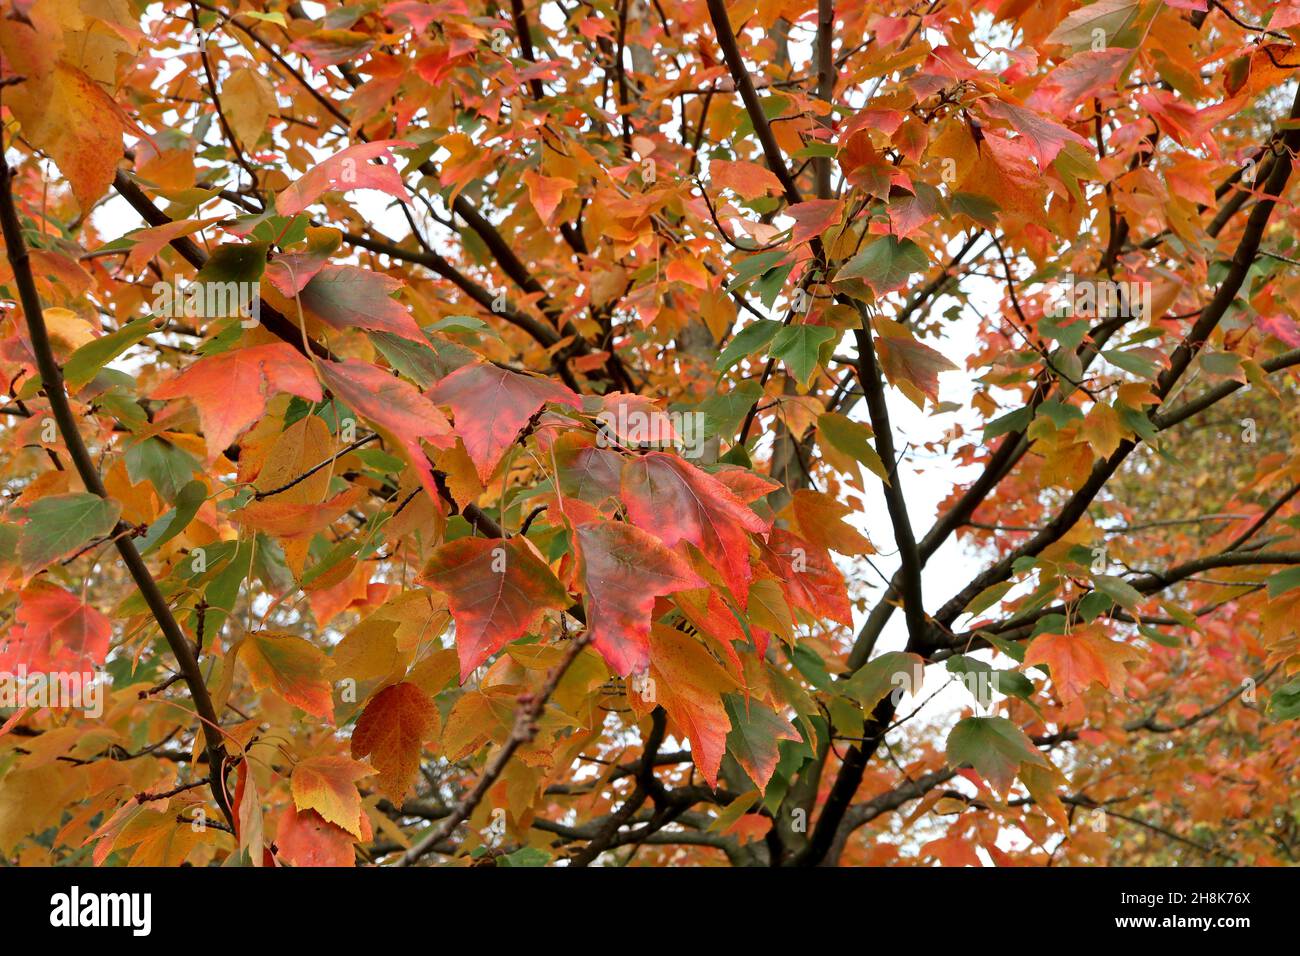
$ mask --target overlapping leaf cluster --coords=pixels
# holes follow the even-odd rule
[[[1293,159],[1300,146],[1300,5],[1258,2],[641,3],[333,2],[2,0],[0,111],[20,237],[0,264],[4,506],[0,521],[0,671],[105,673],[103,714],[0,702],[0,852],[24,863],[306,865],[435,861],[791,864],[1152,859],[1287,863],[1300,851],[1293,792],[1300,613]],[[1148,294],[1145,310],[1061,316],[1056,295],[1065,282],[1120,283]],[[963,411],[944,438],[916,449],[891,419],[906,401],[931,417],[958,410],[943,391],[964,380]],[[935,457],[963,466],[933,523],[909,483]],[[975,692],[957,721],[927,720],[931,689],[958,680]],[[40,376],[41,342],[19,292],[30,276],[62,382]],[[972,554],[967,581],[922,573],[951,538]],[[160,613],[118,557],[121,541],[136,549],[167,607]],[[856,516],[867,508],[893,531],[879,559]],[[73,463],[76,443],[88,447],[104,494]],[[57,422],[53,390],[71,399],[76,435]],[[970,358],[955,354],[953,329],[973,329]]]

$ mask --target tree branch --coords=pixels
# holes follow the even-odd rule
[[[725,0],[707,0],[707,7],[727,66],[743,102],[763,151],[767,164],[781,184],[787,201],[792,205],[801,203],[802,197],[788,170],[783,154],[774,136],[740,52],[726,9]]]
[[[487,765],[473,788],[448,816],[410,847],[397,862],[397,866],[410,866],[453,833],[458,826],[471,815],[521,745],[531,742],[539,731],[538,723],[546,704],[570,666],[588,644],[592,636],[590,629],[584,629],[582,633],[571,640],[563,658],[549,673],[545,682],[538,692],[519,696],[512,732]]]
[[[51,345],[13,197],[11,173],[6,163],[0,158],[0,219],[8,256],[47,400],[71,459],[86,489],[104,500],[110,497],[79,431]],[[217,716],[192,647],[178,625],[167,602],[128,533],[130,527],[119,521],[113,540],[133,580],[162,631],[189,690],[201,725],[209,763],[209,783],[214,799],[229,823],[234,822],[224,780],[227,758]]]

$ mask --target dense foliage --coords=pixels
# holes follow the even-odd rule
[[[1300,366],[1294,160],[1300,144],[1300,2],[1198,0],[771,0],[413,0],[301,3],[278,0],[0,0],[3,258],[0,262],[0,477],[0,852],[17,864],[173,865],[536,864],[1292,864],[1300,853],[1295,717],[1300,714],[1300,468],[1295,369]],[[918,442],[898,426],[903,410],[947,425]],[[932,516],[914,492],[937,473],[949,492]]]

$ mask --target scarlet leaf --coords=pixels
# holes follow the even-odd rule
[[[556,441],[553,447],[559,471],[559,482],[562,493],[597,505],[619,494],[623,459],[619,453],[610,449],[599,447],[583,436],[569,432]]]
[[[1069,634],[1039,634],[1031,643],[1024,659],[1025,666],[1045,664],[1050,671],[1053,684],[1062,701],[1068,703],[1076,699],[1094,682],[1118,692],[1126,681],[1126,663],[1137,655],[1132,649],[1094,633],[1090,629],[1080,628]]]
[[[544,404],[554,402],[580,410],[582,402],[577,395],[558,383],[523,375],[486,363],[476,363],[458,369],[436,383],[426,394],[433,403],[450,406],[455,417],[455,428],[477,470],[480,480],[485,482],[490,478],[506,449],[514,442],[520,431]]]
[[[853,515],[853,509],[829,495],[806,489],[797,489],[792,498],[792,508],[802,536],[810,542],[846,555],[874,554],[874,549],[868,540],[846,520]]]
[[[484,660],[504,645],[520,637],[536,624],[545,610],[567,608],[570,602],[565,590],[548,567],[519,538],[503,539],[462,538],[442,545],[430,559],[420,580],[446,595],[449,607],[456,624],[456,639],[462,683]]]
[[[752,573],[749,554],[750,540],[746,532],[756,533],[766,531],[766,524],[718,480],[681,459],[658,451],[625,463],[622,478],[622,495],[631,522],[657,536],[667,547],[672,548],[684,541],[696,546],[722,574],[733,594],[742,604],[746,601]]]
[[[989,116],[1006,120],[1019,132],[1037,160],[1040,169],[1046,170],[1066,143],[1074,142],[1087,150],[1092,150],[1091,144],[1080,135],[1032,110],[997,99],[986,99],[980,101],[982,107]]]
[[[358,58],[375,45],[375,40],[366,34],[351,30],[337,29],[321,29],[296,40],[289,46],[294,50],[305,55],[315,69],[320,70],[327,66],[341,64]]]
[[[523,174],[523,179],[528,189],[530,200],[539,217],[543,223],[548,223],[557,207],[562,201],[566,192],[575,188],[577,184],[573,180],[562,177],[542,176],[531,170]]]
[[[792,231],[791,242],[796,245],[822,235],[832,226],[840,222],[844,203],[840,200],[809,200],[790,207],[789,214],[796,220]]]
[[[882,369],[887,377],[896,384],[908,384],[934,402],[938,402],[938,376],[940,372],[957,369],[954,364],[934,349],[907,336],[882,336],[876,341]]]
[[[137,271],[145,267],[149,261],[171,242],[177,238],[190,235],[220,220],[220,216],[197,220],[179,220],[155,227],[143,229],[133,233],[129,237],[133,244],[126,260],[128,270]]]
[[[236,518],[242,525],[266,532],[280,539],[311,536],[323,530],[364,496],[360,489],[353,488],[341,493],[329,501],[315,504],[284,501],[254,501],[236,513]]]
[[[712,160],[709,167],[712,184],[718,188],[729,188],[743,199],[750,200],[769,194],[778,194],[783,191],[779,179],[768,169],[755,163]]]
[[[1272,336],[1292,348],[1300,348],[1300,327],[1294,319],[1282,313],[1266,316],[1260,315],[1255,317],[1254,324],[1265,333]]]
[[[1116,0],[840,4],[831,43],[810,4],[726,2],[581,6],[572,16],[461,0],[173,5],[79,0],[6,0],[0,20],[4,232],[1,301],[0,673],[109,669],[104,713],[31,694],[0,710],[0,856],[19,863],[122,865],[539,865],[553,861],[650,865],[1114,865],[1219,859],[1270,866],[1294,856],[1268,824],[1293,810],[1300,688],[1296,379],[1300,122],[1286,118],[1300,53],[1300,3]],[[963,682],[984,716],[957,724],[971,700],[919,689],[933,663]],[[1094,833],[1107,807],[1158,828]],[[923,596],[898,566],[928,560]],[[1045,758],[1068,742],[1069,779]],[[891,541],[878,570],[868,526]],[[922,605],[925,632],[895,642]],[[870,743],[903,722],[892,753]]]
[[[937,859],[944,867],[982,867],[983,863],[970,841],[959,834],[952,834],[929,841],[920,847],[920,852],[924,857]]]
[[[341,242],[341,234],[337,229],[308,227],[306,236],[307,248],[302,251],[287,252],[278,255],[266,264],[264,275],[268,282],[283,295],[289,298],[302,291],[325,267],[329,258],[337,249]]]
[[[682,557],[670,551],[652,534],[622,522],[600,521],[580,525],[574,530],[581,563],[588,624],[594,645],[615,673],[622,675],[644,670],[648,660],[648,636],[656,597],[706,585]]]
[[[21,667],[30,672],[78,672],[90,670],[104,663],[112,630],[109,620],[96,609],[84,603],[75,595],[47,581],[38,578],[22,591],[13,623],[0,638],[0,668],[13,673]]]
[[[354,839],[345,829],[326,821],[314,810],[299,811],[289,804],[278,818],[276,837],[278,856],[294,866],[307,867],[351,867],[355,865]]]
[[[674,602],[689,622],[700,632],[710,636],[726,649],[731,649],[736,642],[746,642],[746,635],[734,613],[720,597],[715,589],[710,588],[706,591],[702,590],[676,594]]]
[[[827,618],[852,627],[852,611],[847,596],[843,577],[834,564],[828,552],[781,529],[773,529],[764,550],[791,605],[806,610],[814,619]]]
[[[188,398],[197,406],[210,460],[214,459],[264,413],[267,400],[277,392],[287,392],[317,402],[323,397],[310,362],[287,343],[273,343],[237,349],[202,358],[177,376],[154,389],[152,397],[161,399]]]
[[[1134,57],[1134,51],[1120,48],[1099,51],[1089,50],[1076,54],[1052,70],[1030,98],[1030,105],[1047,108],[1059,115],[1068,111],[1081,101],[1099,91],[1112,89],[1124,68]]]

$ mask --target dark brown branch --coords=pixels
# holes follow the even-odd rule
[[[777,143],[739,49],[726,9],[725,0],[707,0],[708,10],[726,63],[749,116],[769,167],[781,183],[787,201],[793,205],[802,201],[802,197],[790,174],[780,147]]]
[[[1157,430],[1164,430],[1195,416],[1201,412],[1242,388],[1244,384],[1234,381],[1227,381],[1214,386],[1198,396],[1169,409],[1161,409],[1151,419]],[[1267,373],[1271,373],[1300,365],[1300,348],[1289,350],[1260,363],[1261,368]]]
[[[1288,551],[1229,551],[1196,558],[1162,571],[1145,573],[1126,582],[1144,596],[1150,596],[1207,570],[1230,567],[1246,567],[1287,566],[1300,564],[1300,552]],[[1010,640],[1027,637],[1034,624],[1045,617],[1054,614],[1068,614],[1077,606],[1077,599],[1070,602],[1039,608],[1028,614],[1013,617],[1003,622],[983,626],[974,631],[955,634],[944,638],[942,647],[936,649],[934,659],[941,659],[953,651],[960,649],[964,650],[987,643],[979,636],[983,633],[998,635]],[[1123,619],[1116,611],[1107,616]]]
[[[532,64],[536,62],[531,36],[529,24],[522,0],[511,0],[512,17],[523,57]],[[544,90],[540,79],[535,77],[528,82],[534,99],[541,100],[544,95]]]
[[[259,181],[256,169],[250,163],[237,139],[224,111],[217,86],[216,77],[208,54],[206,37],[200,25],[200,7],[192,1],[193,22],[207,89],[221,128],[235,156],[237,162],[249,175],[253,196],[261,207],[266,208],[259,192]]]
[[[601,827],[588,845],[571,858],[570,866],[584,867],[595,861],[600,854],[613,843],[621,827],[627,824],[651,794],[662,795],[664,787],[658,785],[653,772],[654,760],[663,741],[666,730],[666,712],[661,708],[654,708],[651,730],[645,744],[643,753],[636,776],[637,781],[632,793]]]
[[[1293,498],[1300,493],[1300,482],[1294,484],[1253,521],[1250,526],[1231,542],[1226,549],[1228,552],[1236,551],[1244,545],[1275,515]]]
[[[921,568],[922,564],[912,527],[898,469],[898,457],[893,443],[892,428],[885,395],[883,378],[879,369],[867,310],[859,306],[860,324],[855,333],[858,356],[858,373],[876,443],[876,450],[889,473],[883,489],[889,515],[900,556],[904,609],[909,635],[909,645],[920,644],[925,631]]]
[[[818,0],[816,51],[818,80],[817,87],[817,96],[829,105],[833,103],[836,75],[833,52],[834,36],[834,0]],[[832,187],[831,183],[832,161],[830,157],[822,156],[814,160],[814,172],[817,196],[822,199],[832,199]],[[833,118],[833,111],[822,124],[829,126]]]
[[[46,395],[68,453],[86,489],[101,498],[110,498],[79,430],[63,384],[62,372],[55,359],[14,202],[9,166],[0,160],[0,219],[8,256]],[[168,604],[129,534],[129,527],[119,521],[114,542],[132,578],[161,629],[189,689],[202,730],[209,762],[209,784],[216,803],[228,820],[233,820],[223,778],[227,759],[217,716],[192,648],[175,619]]]
[[[133,182],[125,171],[120,169],[115,172],[114,188],[140,215],[145,222],[154,227],[170,224],[173,220],[154,205],[140,187]],[[299,351],[306,354],[299,328],[264,299],[260,304],[259,315],[263,326]],[[190,265],[197,269],[202,267],[207,260],[207,254],[189,237],[177,237],[169,243]],[[317,357],[333,360],[334,356],[331,351],[312,341],[311,350]]]
[[[447,817],[410,847],[397,862],[397,866],[410,866],[453,833],[458,826],[471,815],[492,785],[504,770],[518,748],[534,739],[539,730],[538,722],[548,701],[565,673],[590,641],[591,630],[585,629],[571,640],[563,658],[549,673],[543,685],[536,693],[524,694],[519,696],[514,725],[508,738],[497,751],[484,769],[474,787]]]
[[[1158,375],[1153,392],[1162,401],[1168,397],[1183,374],[1203,347],[1234,299],[1256,258],[1263,234],[1277,201],[1290,177],[1292,162],[1287,156],[1276,162],[1263,188],[1264,195],[1251,211],[1227,273],[1215,294],[1171,357],[1169,366]],[[1023,557],[1036,555],[1063,536],[1078,521],[1094,498],[1138,443],[1127,438],[1109,458],[1097,463],[1083,484],[1042,531],[978,576],[946,603],[935,615],[935,620],[945,626],[950,625],[975,595],[986,588],[1008,578],[1016,561]],[[1293,153],[1300,148],[1300,129],[1292,128],[1282,137],[1285,148]],[[1292,119],[1300,118],[1300,91],[1296,93],[1290,114]]]

